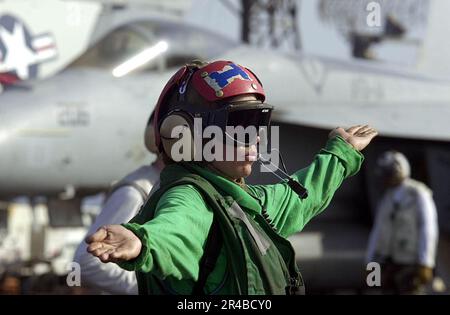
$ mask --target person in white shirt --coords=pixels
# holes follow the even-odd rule
[[[87,233],[87,235],[91,235],[101,227],[107,225],[126,223],[137,214],[140,208],[145,202],[153,187],[158,185],[160,172],[164,167],[164,163],[156,147],[153,129],[153,112],[149,119],[145,130],[144,137],[146,148],[152,153],[157,154],[157,159],[150,165],[142,166],[135,170],[113,185],[107,194],[101,211]],[[97,258],[88,253],[86,244],[83,240],[78,247],[74,258],[75,262],[79,263],[81,268],[81,282],[82,286],[87,285],[90,289],[95,289],[107,294],[125,294],[129,295],[138,294],[138,288],[135,273],[122,269],[117,265],[112,263],[104,264]]]
[[[410,166],[408,161],[402,153],[394,151],[387,151],[377,161],[378,172],[386,187],[386,190],[378,205],[375,224],[371,233],[366,258],[367,262],[375,261],[381,264],[382,284],[383,291],[387,293],[408,294],[423,293],[426,285],[432,281],[438,238],[438,224],[436,207],[432,197],[432,191],[424,184],[410,178]]]

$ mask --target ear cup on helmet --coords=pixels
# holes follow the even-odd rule
[[[181,112],[170,114],[170,115],[163,119],[159,129],[161,142],[165,153],[171,159],[176,162],[183,160],[184,161],[193,161],[195,156],[194,136],[192,119],[188,115]],[[172,133],[173,131],[176,131],[173,136]],[[177,126],[178,128],[174,130]]]
[[[153,124],[149,124],[145,129],[144,134],[144,142],[145,146],[149,152],[156,154],[160,153],[159,152],[156,143],[155,133]]]

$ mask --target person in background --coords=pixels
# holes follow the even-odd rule
[[[410,178],[410,165],[407,159],[401,152],[389,151],[381,155],[377,162],[377,172],[386,190],[378,205],[375,223],[370,236],[366,260],[370,262],[374,261],[381,264],[381,285],[384,293],[405,294],[419,294],[425,292],[425,288],[433,279],[433,271],[435,264],[436,249],[438,240],[438,225],[436,209],[432,196],[432,191],[424,184]]]
[[[152,112],[147,124],[144,135],[145,146],[152,153],[157,154],[157,159],[150,165],[142,166],[135,170],[113,185],[107,194],[102,210],[88,231],[88,235],[92,234],[98,229],[106,225],[126,223],[137,214],[139,210],[144,203],[153,187],[158,185],[160,172],[164,168],[164,164],[155,144],[153,122],[154,116]],[[134,272],[127,271],[114,264],[104,264],[97,258],[91,255],[86,251],[87,245],[83,240],[79,246],[75,254],[75,261],[79,263],[81,268],[81,281],[82,285],[87,285],[92,288],[96,288],[102,292],[112,294],[138,294],[136,277]]]

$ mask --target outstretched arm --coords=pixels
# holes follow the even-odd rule
[[[174,279],[192,279],[196,281],[199,270],[198,262],[203,254],[203,249],[212,221],[213,213],[206,205],[200,193],[192,185],[180,185],[169,189],[161,197],[155,210],[155,215],[153,219],[142,224],[132,223],[121,225],[111,225],[103,227],[87,239],[88,251],[104,262],[115,262],[122,268],[126,270],[152,273],[163,278],[170,277]]]
[[[137,282],[134,272],[127,271],[114,264],[104,264],[96,257],[87,252],[87,245],[83,240],[79,245],[75,254],[74,260],[80,264],[82,272],[81,277],[82,283],[94,288],[113,294],[138,294]],[[143,201],[141,195],[136,189],[131,186],[123,186],[110,195],[106,201],[101,211],[88,231],[88,235],[95,233],[98,229],[104,226],[127,222],[136,215]]]
[[[295,179],[308,189],[308,197],[302,200],[289,187],[285,182],[273,185],[264,185],[250,186],[254,190],[259,190],[258,195],[265,196],[264,204],[271,219],[282,236],[287,237],[301,230],[308,221],[326,208],[330,202],[335,192],[344,179],[355,174],[360,167],[364,157],[358,152],[365,148],[378,133],[371,127],[358,125],[347,129],[337,128],[330,132],[326,147],[319,152],[309,166],[294,173],[291,177]]]

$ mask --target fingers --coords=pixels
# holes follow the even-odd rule
[[[93,234],[87,237],[86,236],[85,242],[89,244],[95,242],[100,242],[104,240],[107,236],[107,231],[105,227],[101,227]]]
[[[366,135],[377,131],[374,130],[376,129],[370,128],[368,129],[367,129],[358,133],[358,134],[362,135]]]
[[[105,263],[110,262],[118,262],[126,260],[130,260],[128,258],[128,254],[127,250],[123,249],[112,248],[103,252],[98,256],[101,261]]]
[[[362,125],[355,125],[357,126],[353,126],[347,129],[346,130],[347,133],[353,134],[360,128],[361,128]]]
[[[100,243],[100,245],[92,248],[88,247],[87,251],[93,255],[97,257],[101,256],[103,254],[111,249],[111,247],[107,247]]]
[[[378,135],[378,132],[376,130],[372,129],[368,131],[364,134],[363,135],[363,136],[373,138]]]
[[[352,135],[359,136],[366,136],[373,133],[374,132],[377,134],[376,130],[370,126],[368,125],[355,125],[357,126],[353,126],[347,129],[346,132]]]
[[[106,263],[112,261],[111,256],[115,251],[114,247],[113,249],[110,249],[106,251],[99,256],[98,256],[100,260],[104,263]]]
[[[377,134],[377,131],[373,128],[369,126],[365,126],[365,127],[360,129],[355,135],[358,136],[362,136],[364,137],[373,134]]]
[[[96,250],[104,247],[103,244],[104,243],[98,242],[92,242],[94,243],[90,243],[87,248],[87,251],[90,253],[94,252]]]
[[[357,134],[362,134],[367,131],[371,129],[372,129],[369,125],[365,125],[361,127],[354,133]]]
[[[90,253],[94,256],[99,258],[104,263],[112,261],[111,258],[111,254],[115,252],[115,248],[109,247],[111,246],[106,246],[102,243],[93,243],[87,249],[89,253]]]

